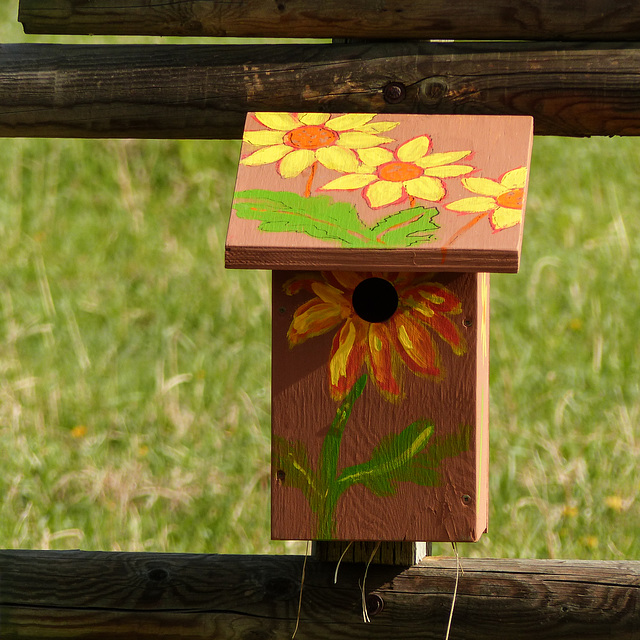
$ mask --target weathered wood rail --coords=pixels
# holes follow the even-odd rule
[[[21,0],[19,18],[27,33],[214,36],[330,37],[425,39],[516,39],[575,40],[640,39],[640,5],[634,1],[591,0],[587,3],[569,0],[484,0],[477,2],[442,0],[387,0],[383,2],[330,0],[157,0],[61,0]]]
[[[640,134],[640,47],[617,44],[578,44],[492,43],[458,44],[406,42],[365,44],[228,46],[188,45],[0,45],[0,137],[33,137],[240,138],[247,110],[422,113],[520,114],[534,116],[536,134],[575,136]]]
[[[205,638],[259,640],[291,637],[297,616],[302,558],[291,556],[229,556],[134,553],[0,551],[0,636],[3,640],[68,638],[124,640],[169,638],[194,639]],[[451,639],[495,640],[501,638],[524,640],[597,640],[601,639],[636,640],[640,637],[640,562],[463,559]],[[411,568],[371,566],[365,584],[371,624],[364,624],[358,581],[363,579],[364,564],[342,564],[337,585],[332,584],[335,564],[308,561],[297,639],[321,639],[444,639],[455,584],[456,568],[454,559],[431,558]]]

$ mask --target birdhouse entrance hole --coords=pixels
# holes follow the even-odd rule
[[[397,310],[399,301],[398,294],[394,286],[387,280],[377,277],[372,277],[364,280],[359,284],[355,288],[352,295],[352,305],[355,312],[359,317],[368,322],[376,323],[383,322],[391,318]]]

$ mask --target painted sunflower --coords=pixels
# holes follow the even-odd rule
[[[333,117],[329,114],[317,113],[301,113],[293,114],[284,112],[264,113],[255,113],[255,119],[267,129],[253,131],[245,131],[243,138],[245,142],[260,148],[242,159],[241,164],[255,166],[277,163],[277,171],[284,178],[294,178],[317,162],[329,169],[344,172],[356,171],[360,163],[358,152],[363,149],[368,149],[391,141],[393,139],[377,135],[396,127],[400,123],[386,121],[372,122],[376,114],[346,114]]]
[[[434,335],[445,342],[457,356],[467,351],[466,341],[451,317],[461,313],[461,303],[458,297],[443,285],[433,281],[429,274],[390,273],[315,272],[297,274],[283,285],[285,294],[292,295],[304,290],[315,296],[296,309],[287,336],[291,348],[309,339],[337,329],[333,340],[329,363],[329,383],[331,397],[337,401],[342,400],[350,390],[366,365],[369,375],[385,399],[395,401],[404,397],[401,374],[404,368],[419,376],[441,379],[445,374]],[[372,280],[380,281],[395,291],[395,308],[386,319],[366,320],[358,312],[356,301],[360,287],[370,284]]]
[[[462,183],[466,189],[478,195],[452,202],[446,206],[447,209],[463,214],[477,214],[481,217],[487,216],[494,231],[498,231],[515,226],[521,222],[527,172],[526,167],[520,167],[504,174],[499,181],[478,177],[470,177],[463,179]]]
[[[470,155],[472,151],[458,151],[438,153],[430,153],[432,145],[429,135],[423,135],[412,139],[399,146],[394,152],[380,147],[360,150],[359,154],[364,166],[359,168],[353,173],[339,177],[319,188],[323,190],[355,190],[363,188],[363,196],[370,208],[377,209],[409,199],[412,206],[415,198],[439,203],[445,196],[446,190],[443,179],[465,175],[474,170],[473,166],[452,164]]]

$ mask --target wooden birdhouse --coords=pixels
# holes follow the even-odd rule
[[[518,271],[532,139],[531,117],[291,113],[251,113],[247,118],[226,249],[226,267],[273,269],[272,454],[272,537],[276,539],[427,541],[476,541],[486,529],[488,505],[488,419],[489,273]]]

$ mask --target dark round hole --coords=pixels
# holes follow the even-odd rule
[[[391,318],[398,308],[398,295],[392,284],[386,280],[381,278],[373,277],[364,280],[356,286],[353,292],[352,299],[352,303],[354,310],[359,317],[366,321],[374,323],[379,322],[383,322]]]

